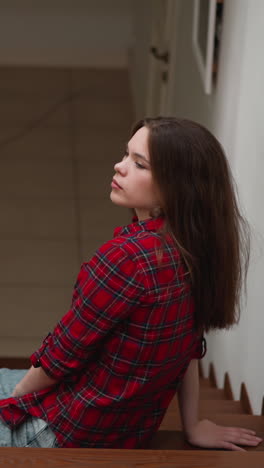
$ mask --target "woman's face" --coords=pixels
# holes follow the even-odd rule
[[[115,174],[111,185],[112,189],[110,196],[112,202],[118,205],[130,208],[134,208],[139,220],[143,220],[150,217],[150,210],[158,205],[158,199],[152,176],[149,159],[148,144],[148,137],[149,131],[146,127],[142,127],[135,133],[128,143],[127,148],[122,160],[114,166]]]

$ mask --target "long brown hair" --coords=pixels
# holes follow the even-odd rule
[[[163,233],[168,232],[172,235],[185,263],[191,278],[195,305],[195,319],[197,329],[209,330],[227,328],[238,322],[240,314],[240,296],[242,285],[247,273],[249,257],[249,229],[248,224],[241,214],[237,203],[236,188],[227,159],[219,142],[205,127],[193,121],[171,117],[159,117],[155,118],[146,118],[136,123],[132,131],[132,135],[144,125],[149,129],[148,146],[153,177],[161,196],[161,205],[166,221]]]

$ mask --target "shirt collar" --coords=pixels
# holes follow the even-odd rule
[[[155,218],[149,218],[145,220],[141,221],[138,221],[137,217],[135,215],[132,220],[132,223],[126,226],[124,226],[116,227],[114,231],[114,237],[122,235],[132,234],[137,232],[144,231],[155,231],[155,232],[161,228],[163,226],[164,222],[164,216],[159,216]]]

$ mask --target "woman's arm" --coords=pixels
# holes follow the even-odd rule
[[[41,390],[51,385],[55,385],[58,381],[51,378],[47,375],[41,367],[35,368],[32,366],[27,373],[23,378],[16,386],[12,394],[13,397],[20,397],[26,394]]]
[[[57,324],[52,332],[45,339],[42,346],[30,358],[34,367],[41,367],[52,378],[59,381],[74,373],[82,372],[87,361],[96,357],[97,353],[105,339],[118,324],[138,308],[138,303],[144,292],[144,287],[142,283],[142,273],[127,247],[123,248],[115,240],[106,242],[97,250],[95,255],[86,263],[82,264],[75,286],[71,306],[68,311]]]
[[[199,383],[198,364],[198,360],[194,359],[190,363],[188,368],[185,374],[178,394],[179,400],[179,406],[181,417],[182,422],[183,430],[187,438],[188,439],[192,429],[196,426],[199,420]]]
[[[263,440],[255,436],[255,432],[247,429],[230,427],[219,426],[208,420],[199,420],[199,385],[198,360],[192,360],[186,372],[179,392],[179,403],[183,429],[187,439],[192,444],[200,447],[209,448],[221,448],[229,450],[245,451],[236,444],[248,446],[256,446]]]
[[[106,336],[122,320],[138,307],[138,301],[144,290],[141,279],[141,273],[134,259],[129,257],[131,253],[116,245],[116,241],[109,241],[102,245],[88,263],[83,263],[76,282],[70,309],[57,324],[54,329],[44,340],[42,345],[30,358],[33,366],[14,389],[13,396],[17,397],[44,389],[61,381],[67,376],[77,372],[81,372],[87,361],[97,352]]]

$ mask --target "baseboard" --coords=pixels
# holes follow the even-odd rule
[[[0,357],[0,368],[17,369],[27,369],[30,367],[30,363],[29,359],[25,358],[20,358]]]

